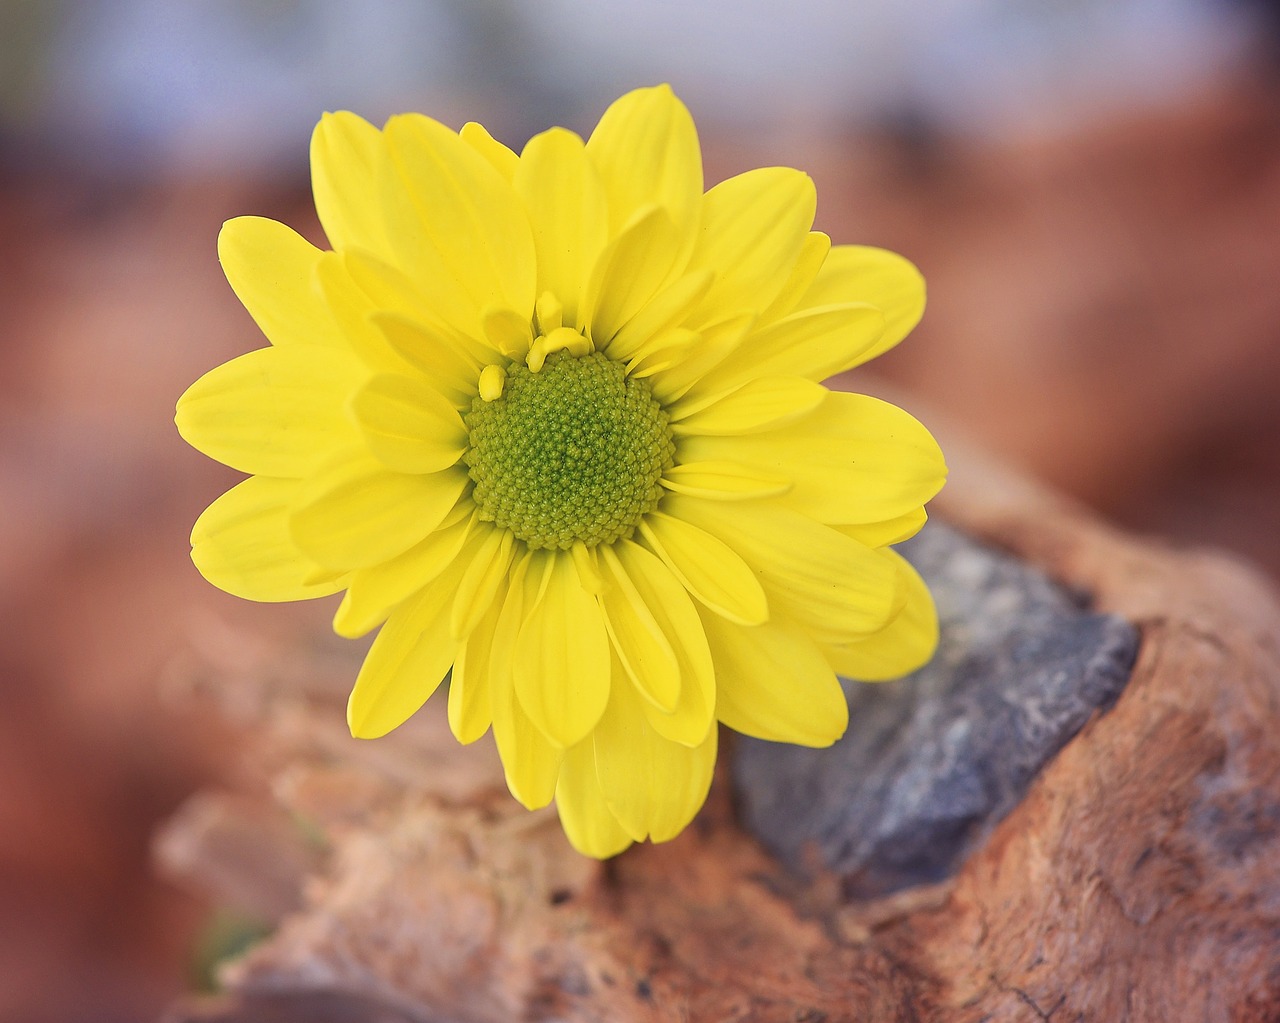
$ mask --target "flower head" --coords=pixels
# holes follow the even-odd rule
[[[323,117],[311,153],[316,208],[333,250],[320,250],[274,221],[244,216],[224,225],[218,249],[229,282],[272,344],[208,372],[178,402],[179,431],[203,452],[251,476],[209,506],[192,530],[193,561],[211,583],[248,599],[283,602],[345,591],[333,627],[351,638],[380,628],[349,697],[348,720],[354,736],[376,738],[405,722],[449,675],[448,721],[461,743],[493,730],[511,792],[530,809],[556,801],[568,838],[586,854],[608,857],[635,841],[674,838],[705,801],[716,755],[717,721],[748,735],[820,747],[838,739],[848,721],[837,673],[868,680],[895,677],[924,664],[936,647],[937,621],[927,589],[891,545],[915,533],[946,472],[933,437],[909,414],[871,397],[829,391],[819,383],[894,346],[923,313],[923,280],[906,260],[880,249],[837,245],[811,229],[816,199],[810,178],[786,167],[748,171],[705,191],[693,120],[667,86],[630,92],[611,106],[587,142],[558,127],[532,138],[518,157],[473,123],[456,132],[422,115],[394,116],[381,131],[348,112]]]

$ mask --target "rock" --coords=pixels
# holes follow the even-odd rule
[[[1181,552],[1114,532],[1079,509],[989,465],[944,437],[954,475],[938,511],[965,535],[1091,598],[1093,611],[1132,623],[1142,638],[1128,682],[1115,697],[1115,674],[1064,712],[1057,689],[1044,690],[1060,730],[1006,761],[1000,781],[973,803],[989,816],[953,814],[964,834],[934,861],[917,844],[905,863],[944,879],[871,898],[857,894],[858,884],[902,885],[906,868],[883,856],[875,872],[798,874],[741,829],[732,802],[727,761],[694,825],[668,844],[639,846],[602,865],[573,853],[550,811],[528,814],[510,800],[488,742],[460,748],[450,740],[440,700],[386,739],[364,744],[343,734],[341,690],[293,685],[306,651],[285,656],[291,670],[210,672],[211,690],[242,707],[260,707],[259,792],[272,791],[294,820],[323,839],[324,856],[295,889],[303,899],[266,941],[221,969],[222,996],[175,1005],[166,1023],[242,1023],[262,1019],[533,1021],[775,1021],[925,1023],[1226,1020],[1256,1023],[1280,1018],[1280,607],[1273,589],[1252,571],[1221,556]],[[171,830],[163,849],[185,849],[190,884],[244,892],[255,888],[227,876],[223,822],[185,844]],[[1079,613],[1075,629],[1095,623],[1095,664],[1122,664],[1120,628]],[[901,810],[942,803],[937,788],[902,784]],[[895,815],[881,814],[882,846]],[[997,632],[988,615],[973,628]],[[237,859],[246,870],[263,855]],[[296,842],[280,840],[283,859]]]
[[[900,549],[928,581],[939,610],[941,637],[936,658],[909,678],[886,685],[844,681],[850,704],[850,730],[832,749],[817,750],[744,738],[738,742],[733,774],[746,828],[793,868],[819,866],[841,876],[846,894],[866,898],[945,879],[1022,797],[1042,766],[1077,733],[1093,713],[1110,707],[1127,680],[1139,644],[1136,629],[1118,616],[1086,612],[1070,594],[1018,560],[985,547],[936,521]]]

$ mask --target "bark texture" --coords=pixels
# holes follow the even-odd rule
[[[1131,678],[1110,710],[1096,714],[1034,777],[1022,798],[948,878],[878,898],[853,898],[835,873],[789,871],[737,825],[728,771],[722,771],[699,820],[671,844],[639,847],[602,866],[573,854],[551,812],[528,814],[507,797],[488,740],[460,749],[447,734],[441,700],[388,739],[363,744],[346,737],[340,705],[354,668],[294,651],[259,667],[207,672],[206,681],[263,726],[256,770],[270,785],[276,822],[268,824],[265,795],[251,811],[241,797],[210,797],[177,818],[157,844],[166,867],[222,899],[249,899],[280,920],[273,936],[222,970],[226,994],[173,1007],[168,1021],[468,1021],[914,1021],[1258,1021],[1280,1019],[1280,613],[1274,592],[1249,569],[1218,555],[1179,551],[1116,533],[1073,506],[948,444],[953,480],[938,508],[949,522],[985,543],[1005,550],[1139,628],[1142,640]]]

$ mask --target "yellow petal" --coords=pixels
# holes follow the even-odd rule
[[[381,209],[377,199],[380,167],[386,160],[386,150],[381,132],[355,114],[345,111],[324,115],[313,133],[310,152],[312,184],[317,213],[330,243],[336,250],[355,245],[380,254],[388,252],[387,239]]]
[[[391,118],[383,131],[400,186],[383,187],[382,193],[396,219],[391,241],[400,249],[401,265],[420,286],[451,290],[467,300],[461,321],[449,320],[467,333],[477,332],[480,314],[492,305],[530,313],[534,305],[536,260],[528,218],[516,193],[487,160],[449,128],[423,115],[407,114]]]
[[[679,834],[704,804],[712,780],[717,748],[717,731],[711,728],[703,742],[692,748],[666,740],[647,725],[638,697],[625,684],[615,687],[608,706],[592,736],[597,778],[608,808],[625,831],[637,841],[649,836],[655,842],[667,841]]]
[[[455,572],[448,572],[392,614],[379,633],[366,657],[348,702],[348,725],[355,738],[378,738],[402,724],[420,708],[441,683],[454,659],[457,645],[448,634],[448,613],[457,571],[462,566],[455,566]]]
[[[467,448],[468,436],[461,418],[449,399],[422,380],[402,375],[380,374],[370,379],[350,400],[349,409],[369,449],[377,459],[390,469],[405,473],[427,473],[439,471],[456,463]]]
[[[925,306],[925,281],[915,266],[899,254],[873,247],[842,245],[832,248],[814,282],[797,304],[798,309],[848,302],[870,303],[881,309],[884,316],[884,330],[875,344],[861,351],[846,368],[861,364],[885,352],[900,342],[920,322]]]
[[[477,392],[477,384],[482,367],[481,363],[465,350],[423,325],[393,313],[379,313],[371,316],[371,322],[383,335],[389,344],[401,357],[425,376],[429,384],[451,401],[455,408],[462,410],[468,409]]]
[[[775,376],[798,376],[814,381],[822,381],[855,365],[862,353],[876,343],[883,330],[883,317],[879,309],[869,305],[850,304],[803,310],[752,332],[737,345],[732,359],[721,360],[688,389],[688,401],[712,400],[756,378]]]
[[[919,507],[898,517],[873,523],[838,525],[832,527],[869,547],[882,547],[902,542],[917,534],[927,521],[928,516],[925,507]]]
[[[647,207],[603,250],[589,276],[579,309],[578,325],[600,350],[607,350],[610,340],[622,325],[639,312],[667,282],[676,256],[681,246],[681,239],[667,212],[658,207]]]
[[[510,359],[523,360],[526,356],[533,341],[532,324],[529,317],[518,314],[513,310],[501,307],[489,307],[482,312],[482,327],[486,340],[495,348]]]
[[[629,541],[620,541],[612,549],[640,597],[650,610],[676,656],[679,667],[680,691],[678,702],[671,712],[664,712],[650,701],[642,701],[642,709],[651,727],[666,739],[688,746],[701,745],[714,722],[715,702],[715,668],[697,610],[686,589],[656,555]]]
[[[939,490],[946,479],[946,466],[936,441],[916,419],[891,404],[867,396],[831,391],[814,412],[776,430],[743,438],[691,436],[681,438],[681,457],[691,461],[729,459],[766,472],[786,475],[795,485],[781,501],[823,522],[845,524],[882,522],[913,513]]]
[[[315,270],[324,253],[285,225],[260,217],[239,217],[224,223],[218,239],[218,254],[227,281],[272,345],[286,346],[297,345],[345,348],[344,338],[315,284]]]
[[[531,810],[547,805],[555,795],[563,752],[550,744],[530,720],[516,697],[513,681],[516,644],[526,611],[537,599],[542,581],[541,558],[538,571],[531,576],[528,570],[533,558],[527,554],[514,567],[498,619],[490,652],[489,679],[494,738],[501,759],[508,788],[520,803]]]
[[[702,614],[703,621],[718,667],[717,716],[724,724],[747,736],[813,747],[826,747],[841,737],[848,725],[848,705],[835,674],[815,644],[798,629],[781,620],[754,627],[742,628],[710,614]]]
[[[690,313],[710,288],[714,278],[714,272],[709,269],[680,276],[639,307],[635,312],[610,338],[596,337],[597,347],[607,351],[611,358],[624,362],[638,355],[652,339],[687,319]]]
[[[515,176],[520,158],[508,147],[495,139],[483,126],[476,122],[468,122],[459,130],[460,137],[488,161],[506,181],[511,182]]]
[[[777,427],[800,417],[818,407],[829,392],[822,385],[797,377],[768,377],[753,380],[712,401],[696,403],[686,398],[679,401],[671,408],[672,428],[677,436],[731,436],[756,433]]]
[[[937,615],[933,600],[926,585],[912,566],[894,552],[887,552],[896,559],[907,591],[906,606],[885,628],[869,637],[847,645],[826,648],[825,653],[834,670],[845,677],[865,681],[880,681],[898,678],[921,667],[931,659],[937,647],[939,631]]]
[[[339,459],[304,482],[298,493],[289,528],[298,547],[321,564],[337,569],[368,567],[398,556],[422,540],[444,520],[469,482],[465,470],[456,467],[429,475],[410,475],[392,472],[368,457]]]
[[[587,153],[598,168],[609,200],[611,235],[617,235],[640,209],[653,203],[663,207],[676,227],[678,235],[690,248],[695,236],[703,192],[702,163],[696,129],[688,111],[666,84],[655,87],[635,90],[615,101],[605,112],[587,143]]]
[[[695,327],[726,309],[749,309],[758,312],[768,306],[787,282],[808,237],[816,207],[816,191],[809,176],[791,168],[773,167],[749,171],[723,181],[706,193],[700,227],[689,265],[690,272],[706,268],[716,271],[716,280],[689,326]]]
[[[517,641],[513,676],[520,704],[538,729],[555,745],[565,749],[583,740],[596,724],[608,698],[610,663],[609,642],[601,610],[594,596],[583,587],[569,552],[535,553],[535,561],[542,562],[531,571],[543,573],[542,597],[527,610]]]
[[[495,528],[488,524],[476,522],[462,556],[467,567],[457,586],[450,628],[455,638],[465,638],[488,610],[506,579],[513,560],[513,535],[509,530]]]
[[[469,744],[480,738],[488,729],[492,720],[492,704],[490,692],[490,664],[497,624],[505,596],[505,592],[497,596],[504,599],[491,600],[485,613],[460,646],[451,674],[448,697],[448,719],[451,730],[460,743]]]
[[[905,597],[896,565],[886,551],[872,550],[827,526],[768,501],[742,508],[674,495],[664,505],[671,514],[723,539],[757,575],[772,607],[783,610],[812,635],[830,644],[845,642],[878,631],[902,608]]]
[[[640,523],[640,531],[647,543],[690,593],[718,614],[744,624],[757,624],[768,619],[768,607],[764,592],[751,569],[723,541],[690,523],[660,512],[653,512]]]
[[[194,447],[213,458],[245,473],[284,477],[304,477],[333,456],[335,450],[359,448],[359,438],[343,409],[349,395],[367,377],[363,365],[351,355],[338,350],[304,346],[258,349],[215,368],[195,382],[178,400],[175,421],[180,435]]]
[[[785,476],[757,472],[729,461],[689,463],[673,466],[664,473],[660,481],[664,487],[680,494],[712,500],[737,501],[778,495],[789,489],[791,484]]]
[[[625,850],[633,841],[613,816],[604,800],[596,775],[592,741],[587,740],[566,752],[555,793],[557,808],[562,826],[570,842],[579,853],[598,859],[607,859]]]
[[[345,257],[335,252],[324,252],[315,269],[314,285],[326,304],[344,339],[346,346],[374,372],[406,372],[406,361],[396,353],[370,321],[370,317],[377,307],[367,293],[353,278],[349,270],[350,249]]]
[[[606,627],[621,665],[640,692],[660,709],[668,713],[674,710],[678,702],[681,684],[679,661],[654,614],[610,546],[601,545],[598,564],[604,576],[605,587],[601,600]]]
[[[590,272],[607,240],[608,210],[604,190],[579,136],[558,127],[533,137],[524,149],[512,184],[527,206],[537,255],[538,295],[550,291],[562,303],[564,320],[575,323],[581,295]]]
[[[695,393],[709,372],[728,361],[732,364],[738,363],[738,350],[749,336],[755,320],[755,313],[743,311],[705,325],[700,330],[701,340],[686,356],[660,372],[654,374],[651,385],[654,396],[665,405],[671,405],[686,395]]]
[[[299,481],[258,476],[241,482],[212,503],[196,521],[191,534],[192,560],[205,579],[226,592],[254,601],[281,602],[324,596],[344,588],[347,576],[330,574],[300,552],[288,534],[288,510]]]
[[[810,288],[821,269],[831,249],[831,239],[823,232],[810,232],[801,247],[801,251],[784,284],[768,307],[762,311],[760,319],[761,324],[773,322],[794,310],[801,298]]]
[[[348,638],[360,637],[384,621],[394,608],[436,578],[458,558],[474,524],[468,501],[460,502],[439,527],[422,541],[402,554],[387,561],[352,572],[348,589],[335,615],[333,626],[336,633]]]

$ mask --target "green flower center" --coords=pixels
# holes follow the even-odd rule
[[[509,366],[501,395],[489,402],[478,396],[464,419],[470,434],[470,447],[464,457],[475,485],[473,495],[482,518],[510,530],[531,548],[569,548],[579,539],[589,546],[626,536],[656,507],[663,492],[659,480],[673,462],[674,444],[667,414],[652,395],[647,380],[626,377],[623,366],[598,352],[579,356],[561,350],[550,355],[536,374],[520,363]]]

